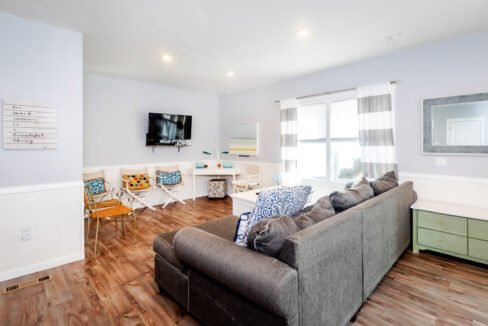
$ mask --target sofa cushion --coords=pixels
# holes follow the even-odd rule
[[[398,180],[396,175],[394,171],[389,171],[382,176],[377,179],[370,182],[371,187],[373,188],[374,194],[376,196],[389,190],[397,186],[398,186]]]
[[[366,178],[362,177],[362,178],[355,182],[351,187],[343,192],[335,191],[329,195],[330,200],[336,212],[340,212],[352,207],[374,196],[374,192],[370,184]]]
[[[173,231],[158,235],[153,242],[153,251],[156,253],[180,271],[186,271],[186,267],[176,256],[173,244],[174,237],[178,231]],[[228,216],[194,226],[195,227],[230,241],[233,241],[235,226],[238,218],[235,216]]]
[[[287,237],[299,231],[334,215],[336,215],[328,196],[321,198],[314,204],[304,209],[298,217],[281,216],[269,218],[261,221],[254,225],[248,236],[248,246],[253,249],[261,253],[274,257],[278,257],[284,242]]]
[[[278,257],[284,242],[287,237],[299,231],[300,228],[293,217],[285,216],[276,216],[260,221],[254,225],[248,235],[247,243],[249,247],[263,254],[274,257]]]
[[[245,230],[241,233],[237,234],[235,243],[241,246],[247,246],[247,236],[254,225],[260,221],[269,217],[282,215],[286,216],[290,216],[298,214],[302,210],[306,203],[311,192],[312,188],[309,186],[301,185],[303,186],[287,187],[274,189],[260,192],[256,204],[255,208]]]

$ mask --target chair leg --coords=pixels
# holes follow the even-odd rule
[[[124,220],[124,216],[123,214],[121,218],[122,220],[122,233],[124,237],[125,235]]]
[[[87,223],[87,229],[86,233],[85,242],[89,241],[88,240],[89,233],[91,224],[91,218],[89,215]]]
[[[115,215],[114,219],[115,223],[115,227],[116,233],[118,229],[118,225],[117,218]]]
[[[134,210],[133,215],[133,243],[136,243],[136,238],[135,234],[136,228],[136,214]]]
[[[97,253],[97,246],[99,230],[99,226],[100,218],[97,218],[96,235],[94,249],[94,253],[95,257]]]

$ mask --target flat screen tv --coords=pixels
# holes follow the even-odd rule
[[[189,145],[191,139],[192,121],[192,116],[172,114],[154,113],[149,113],[148,131],[146,135],[146,146],[168,146]]]

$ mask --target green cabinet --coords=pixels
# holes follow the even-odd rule
[[[446,208],[438,203],[430,205],[423,201],[422,204],[415,203],[412,207],[413,211],[413,252],[418,254],[420,250],[430,250],[482,263],[488,264],[488,213],[485,220],[484,215],[479,218],[473,218],[469,216],[460,216],[463,209],[453,209],[457,214],[446,214],[446,209],[441,209],[445,212],[435,211],[436,207]]]

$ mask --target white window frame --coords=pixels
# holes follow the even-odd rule
[[[326,95],[318,96],[310,98],[306,98],[298,101],[298,110],[302,109],[307,106],[314,105],[325,105],[326,113],[326,138],[324,139],[326,144],[326,178],[303,177],[299,175],[300,179],[316,183],[314,182],[333,184],[341,186],[351,181],[352,180],[335,180],[333,177],[333,170],[331,158],[331,142],[346,142],[355,141],[359,142],[359,132],[356,138],[331,138],[331,111],[333,103],[350,100],[358,100],[357,91],[350,91]],[[297,140],[298,143],[307,141],[303,141]],[[318,139],[315,141],[320,141],[323,139]]]

